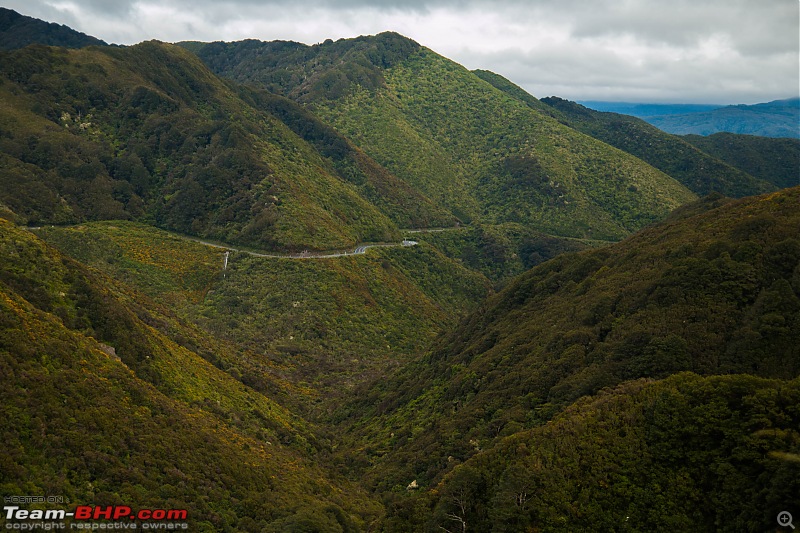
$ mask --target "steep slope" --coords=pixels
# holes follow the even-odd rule
[[[254,256],[238,251],[225,258],[223,248],[210,247],[142,224],[118,221],[39,229],[35,232],[64,253],[136,288],[148,297],[168,305],[183,318],[239,350],[229,358],[215,350],[206,357],[248,385],[304,413],[320,416],[335,408],[359,384],[375,378],[424,351],[435,336],[455,325],[459,317],[472,310],[490,292],[489,281],[423,243],[414,247],[371,249],[364,255],[323,259],[284,259]],[[280,384],[265,378],[265,374],[282,376]]]
[[[20,14],[13,10],[0,7],[0,50],[10,50],[24,47],[33,44],[40,44],[54,46],[60,46],[68,48],[80,48],[93,45],[107,45],[104,41],[74,30],[66,26],[47,22]]]
[[[237,350],[200,333],[148,299],[56,252],[31,234],[0,219],[0,341],[0,386],[3,392],[1,432],[4,444],[2,486],[8,494],[50,493],[64,496],[72,504],[121,504],[139,508],[186,508],[192,531],[257,530],[298,522],[314,523],[319,529],[338,523],[343,530],[371,520],[378,511],[365,493],[324,470],[325,444],[317,441],[312,427],[263,394],[246,386],[200,357],[197,352],[217,353],[224,360]],[[277,381],[275,376],[263,375],[263,379]]]
[[[246,41],[235,43],[191,44],[193,50],[218,74],[275,91],[304,103],[380,163],[465,222],[480,221],[488,225],[515,222],[543,232],[568,237],[619,238],[666,215],[669,210],[695,197],[688,190],[642,161],[562,125],[500,91],[462,67],[395,33],[307,46],[295,43]]]
[[[796,431],[800,420],[800,379],[788,382],[744,376],[702,377],[684,372],[659,382],[637,380],[580,400],[545,426],[504,439],[497,447],[455,468],[430,496],[429,512],[415,517],[407,498],[395,497],[395,504],[407,513],[396,513],[386,520],[389,530],[456,528],[464,522],[473,531],[648,531],[671,530],[694,531],[771,531],[780,512],[800,512],[795,495],[800,491],[800,434]]]
[[[676,213],[666,221],[606,248],[559,256],[519,277],[434,347],[429,356],[407,366],[390,382],[382,381],[342,412],[342,420],[349,424],[358,463],[382,489],[403,487],[415,478],[423,486],[478,450],[492,446],[496,438],[543,423],[578,398],[631,379],[646,377],[661,378],[686,369],[701,374],[749,373],[771,378],[791,379],[800,375],[800,245],[796,231],[800,224],[800,187],[731,202],[712,197]]]
[[[800,186],[800,139],[780,138],[776,139],[751,135],[743,135],[728,133],[717,133],[709,136],[689,135],[682,138],[707,153],[760,179],[771,183],[780,188]]]
[[[574,128],[638,157],[674,178],[699,195],[717,192],[730,197],[741,197],[765,193],[776,189],[771,183],[756,178],[703,152],[681,138],[664,132],[640,119],[624,115],[594,111],[573,102],[554,97],[540,100],[560,112],[563,122]]]
[[[363,241],[398,240],[397,224],[449,224],[453,217],[408,187],[347,142],[331,133],[289,101],[227,85],[206,69],[195,56],[178,47],[151,42],[128,48],[95,48],[72,51],[38,46],[3,54],[0,64],[2,103],[0,107],[0,155],[5,169],[0,201],[22,224],[67,223],[101,219],[145,219],[181,232],[267,248],[292,250],[337,248]]]
[[[646,117],[646,121],[667,132],[680,135],[690,134],[707,135],[720,132],[725,132],[781,138],[800,138],[800,97],[752,105],[728,106],[710,111],[678,115]]]

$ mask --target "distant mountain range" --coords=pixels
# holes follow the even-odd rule
[[[72,30],[0,9],[0,40],[13,50],[0,51],[0,440],[0,479],[4,494],[63,494],[70,503],[186,510],[190,530],[243,532],[717,530],[770,531],[780,510],[796,514],[800,461],[800,187],[795,187],[800,141],[733,134],[678,137],[631,116],[598,111],[558,98],[537,99],[510,81],[489,71],[471,71],[396,32],[313,44],[256,41],[109,46]],[[417,240],[417,247],[372,247],[366,254],[291,259],[244,252],[349,249],[362,242],[396,242]]]
[[[583,100],[578,100],[577,103],[596,111],[617,113],[634,116],[640,118],[645,118],[657,116],[678,115],[706,112],[725,107],[720,104],[666,104],[644,103],[621,102],[605,101]]]
[[[729,106],[676,104],[643,104],[620,102],[581,101],[582,105],[598,111],[611,112],[635,116],[643,119],[666,132],[681,135],[689,134],[706,135],[723,132],[772,137],[800,138],[800,98],[791,98],[752,105],[733,105]]]

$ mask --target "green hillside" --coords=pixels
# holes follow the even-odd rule
[[[94,45],[107,45],[104,41],[77,31],[63,25],[51,23],[25,16],[13,10],[0,7],[0,50],[8,50],[20,48],[33,44],[40,44],[70,48],[79,48]]]
[[[0,491],[5,495],[64,495],[70,507],[79,504],[186,509],[191,531],[304,532],[770,530],[780,509],[795,512],[800,458],[800,186],[738,199],[694,194],[719,189],[736,196],[774,190],[784,162],[745,167],[734,161],[735,146],[706,150],[640,123],[552,99],[549,106],[491,71],[472,72],[394,32],[309,46],[288,42],[144,43],[130,47],[55,48],[37,45],[0,54],[0,390]],[[749,164],[768,145],[742,147]],[[359,254],[352,249],[364,242],[380,245]]]
[[[737,165],[726,163],[704,152],[681,138],[664,132],[642,120],[631,116],[594,111],[573,102],[554,97],[541,99],[546,104],[560,112],[561,120],[569,126],[638,157],[671,176],[699,195],[717,192],[730,197],[741,197],[759,194],[775,190],[773,182],[754,177]]]
[[[307,46],[296,43],[246,41],[190,45],[213,71],[237,81],[263,87],[304,103],[381,164],[465,222],[479,221],[485,224],[518,223],[541,232],[568,237],[618,239],[666,215],[669,210],[692,199],[694,194],[642,161],[562,125],[490,85],[468,70],[395,33],[384,34]]]
[[[386,523],[390,531],[455,529],[464,522],[474,531],[501,532],[534,531],[772,531],[780,511],[799,512],[796,496],[800,490],[800,435],[797,430],[800,419],[800,381],[768,380],[744,375],[705,377],[683,372],[662,381],[637,380],[580,400],[547,425],[506,438],[497,447],[456,467],[441,483],[426,504],[428,511],[410,522],[405,515],[391,517]],[[406,503],[397,497],[398,507]]]
[[[342,422],[350,426],[351,459],[382,490],[400,489],[415,479],[424,487],[479,450],[492,447],[496,438],[544,423],[580,397],[639,377],[661,378],[686,370],[705,375],[743,373],[789,380],[800,374],[798,346],[800,323],[800,243],[795,232],[800,222],[800,189],[796,188],[732,202],[713,197],[680,210],[668,219],[617,244],[594,250],[562,255],[523,274],[440,341],[427,356],[406,366],[390,381],[382,380],[341,412]]]
[[[453,216],[436,206],[287,99],[228,85],[209,72],[193,55],[178,47],[151,42],[127,48],[93,48],[74,51],[36,46],[3,54],[0,64],[2,103],[0,110],[0,156],[4,170],[0,201],[23,224],[71,223],[103,219],[138,219],[186,233],[270,249],[296,250],[347,247],[361,241],[398,240],[397,226],[450,224]]]
[[[423,243],[414,247],[371,249],[367,254],[347,257],[302,260],[259,257],[243,252],[232,253],[223,272],[224,251],[140,224],[125,222],[99,222],[64,228],[44,228],[36,232],[61,251],[132,286],[151,299],[168,304],[179,315],[207,333],[241,350],[236,356],[225,358],[216,351],[208,355],[213,362],[250,386],[274,396],[286,405],[318,416],[331,410],[358,385],[377,377],[425,350],[436,335],[451,327],[490,292],[489,280],[441,254],[437,249]],[[282,376],[281,386],[264,379],[264,373]]]
[[[774,138],[728,133],[717,133],[709,136],[687,135],[682,138],[705,152],[760,179],[771,183],[780,188],[800,185],[800,139],[782,138]]]
[[[136,508],[187,508],[192,531],[241,531],[284,530],[293,523],[314,523],[318,528],[339,526],[339,530],[360,527],[375,517],[379,509],[361,489],[323,470],[329,444],[316,440],[314,428],[268,397],[245,385],[198,355],[215,353],[222,361],[240,350],[207,336],[142,295],[56,252],[30,233],[0,221],[0,316],[0,357],[3,397],[0,427],[4,444],[1,485],[4,494],[59,494],[73,504],[125,504]],[[263,380],[281,381],[275,372],[261,376]]]

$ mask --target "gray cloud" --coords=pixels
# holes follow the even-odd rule
[[[470,68],[482,68],[498,72],[537,96],[554,94],[573,99],[616,99],[690,102],[749,103],[798,95],[799,61],[798,0],[627,0],[403,0],[310,0],[300,4],[295,0],[5,0],[6,6],[28,15],[65,24],[110,42],[129,44],[153,38],[166,41],[193,40],[286,39],[308,43],[395,30]]]

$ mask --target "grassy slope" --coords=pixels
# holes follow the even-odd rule
[[[720,159],[778,187],[791,187],[800,185],[800,139],[762,137],[729,133],[717,133],[709,136],[688,135],[683,138],[700,149]]]
[[[451,466],[448,456],[461,460],[492,444],[495,438],[544,421],[581,396],[638,377],[664,377],[684,369],[704,374],[752,373],[767,377],[795,378],[800,370],[797,336],[800,326],[800,246],[796,234],[800,188],[733,202],[709,199],[615,245],[575,254],[564,254],[522,275],[459,326],[426,357],[402,370],[396,378],[380,383],[341,413],[351,428],[356,466],[370,470],[374,481],[383,488],[402,487],[416,477],[422,483],[437,478]]]
[[[384,71],[386,87],[371,91],[358,89],[346,97],[317,104],[319,112],[380,162],[445,205],[451,206],[458,216],[490,223],[516,222],[552,234],[576,237],[618,238],[665,215],[668,210],[692,198],[692,193],[641,161],[561,125],[501,92],[460,66],[426,49],[422,49]]]
[[[3,104],[0,108],[0,151],[6,171],[0,201],[24,223],[58,223],[117,218],[143,218],[183,232],[276,249],[335,248],[366,240],[391,240],[398,237],[396,226],[361,194],[353,179],[368,182],[360,189],[402,223],[450,220],[392,183],[398,181],[354,149],[346,167],[337,166],[280,120],[256,104],[265,99],[277,104],[273,98],[231,88],[208,71],[193,55],[178,47],[151,42],[124,49],[96,48],[73,51],[36,46],[4,54],[0,88]],[[303,116],[294,116],[293,129],[303,128]],[[401,203],[414,204],[407,211]]]
[[[572,237],[619,238],[665,215],[670,209],[693,198],[692,194],[669,178],[639,160],[563,126],[495,88],[466,69],[395,33],[383,33],[378,36],[327,42],[309,47],[296,43],[245,41],[191,46],[214,71],[237,81],[264,87],[312,106],[314,111],[388,169],[464,221],[480,221],[485,224],[520,223],[530,229]]]
[[[702,151],[679,137],[668,134],[640,119],[624,115],[593,111],[573,102],[552,97],[542,101],[561,113],[561,119],[570,126],[638,157],[671,176],[699,195],[717,192],[732,197],[740,197],[766,193],[776,188],[770,183],[750,175],[736,166],[732,166]]]
[[[232,253],[223,278],[223,250],[188,241],[144,225],[124,222],[103,222],[68,228],[45,228],[37,232],[60,250],[133,286],[153,300],[167,304],[188,321],[239,348],[241,352],[214,362],[252,386],[276,395],[287,404],[323,415],[356,384],[371,379],[424,350],[435,335],[454,325],[464,313],[474,308],[490,289],[488,281],[425,244],[411,248],[372,249],[365,255],[327,259],[297,260],[253,257],[245,253]],[[266,371],[286,378],[277,385],[259,377]]]
[[[0,359],[2,366],[3,412],[1,429],[6,452],[2,463],[4,493],[52,493],[66,496],[71,503],[123,503],[138,507],[188,507],[190,521],[196,530],[234,530],[259,531],[272,522],[318,513],[317,526],[336,520],[363,524],[379,511],[366,494],[323,470],[327,444],[317,441],[313,427],[268,398],[203,359],[198,352],[220,352],[223,359],[235,351],[191,327],[144,296],[56,252],[28,232],[0,220],[0,250],[5,259],[0,269]]]

